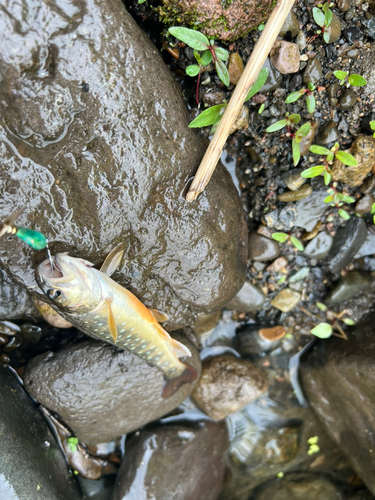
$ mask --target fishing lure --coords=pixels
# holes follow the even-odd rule
[[[43,233],[22,227],[19,227],[13,224],[19,216],[24,212],[25,208],[23,208],[10,215],[10,217],[4,222],[0,231],[0,237],[6,234],[11,234],[16,236],[25,243],[29,246],[35,250],[40,250],[48,247],[48,241]]]

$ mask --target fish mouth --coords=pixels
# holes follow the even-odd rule
[[[52,257],[51,261],[48,259],[44,261],[39,265],[37,269],[37,273],[38,281],[42,283],[65,283],[70,281],[74,278],[74,274],[70,272],[64,267],[59,259],[59,254],[55,255],[57,256]],[[66,254],[60,254],[63,255],[68,255]]]

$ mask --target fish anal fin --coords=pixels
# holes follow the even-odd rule
[[[169,397],[177,391],[181,385],[191,382],[197,378],[198,374],[196,369],[188,365],[184,365],[185,367],[184,371],[177,377],[172,379],[166,379],[162,391],[162,397],[165,399]]]
[[[170,318],[163,312],[155,309],[150,309],[151,312],[157,321],[161,323],[166,321]]]
[[[115,343],[116,343],[117,339],[117,328],[114,316],[112,310],[111,306],[111,302],[108,298],[106,301],[107,302],[108,310],[108,327],[111,335]]]
[[[115,247],[107,256],[103,264],[100,269],[100,271],[110,276],[115,272],[119,265],[123,257],[125,250],[125,243],[121,243]]]
[[[187,356],[191,357],[191,353],[189,349],[183,344],[176,340],[172,338],[170,340],[173,347],[173,349],[175,353],[178,358],[182,357]]]

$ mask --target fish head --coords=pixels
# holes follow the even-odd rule
[[[78,313],[88,312],[95,308],[99,303],[102,297],[100,281],[92,268],[93,264],[83,259],[71,257],[66,253],[60,253],[52,257],[53,266],[48,258],[38,266],[36,273],[36,278],[39,285],[42,290],[54,303],[62,311]]]

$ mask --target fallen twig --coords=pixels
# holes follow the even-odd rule
[[[294,3],[294,0],[279,0],[276,5],[247,63],[244,71],[235,89],[227,107],[207,150],[203,158],[187,194],[185,199],[189,202],[193,201],[205,188],[209,181],[219,160],[226,142],[231,127],[238,115],[248,93],[251,87],[255,82],[260,71],[279,33],[282,26]]]

